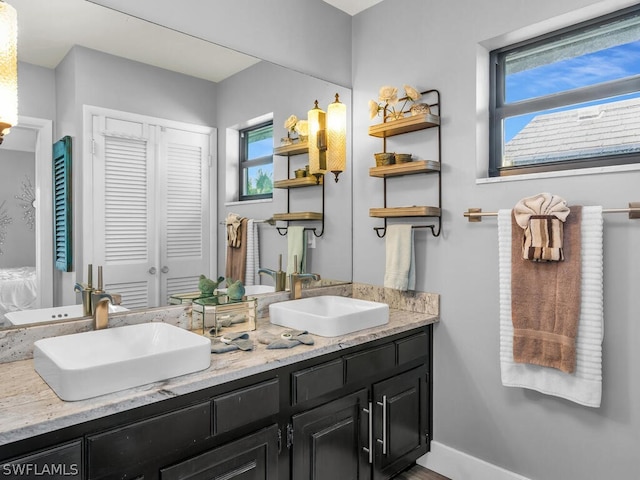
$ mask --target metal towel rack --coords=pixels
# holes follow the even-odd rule
[[[629,213],[629,219],[640,219],[640,202],[630,202],[628,208],[621,208],[603,209],[603,213]],[[462,214],[467,218],[469,222],[481,222],[483,216],[497,216],[499,212],[484,212],[479,208],[470,208]]]

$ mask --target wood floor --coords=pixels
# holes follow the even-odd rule
[[[419,465],[415,465],[415,466],[408,470],[394,477],[394,480],[450,480],[449,478],[427,469]]]

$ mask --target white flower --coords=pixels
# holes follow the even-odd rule
[[[413,87],[408,85],[404,85],[405,95],[407,97],[413,101],[414,102],[417,100],[421,97],[421,93],[418,91]]]
[[[378,103],[371,99],[369,102],[369,108],[370,118],[372,119],[382,112],[382,115],[389,118],[401,118],[410,110],[404,110],[408,103],[412,103],[421,98],[421,93],[413,87],[407,84],[403,85],[404,91],[404,96],[398,99],[398,88],[391,86],[382,86],[379,90]],[[403,102],[399,108],[396,106],[401,102]]]
[[[377,116],[380,109],[380,107],[378,103],[373,100],[369,100],[369,107],[370,119],[372,119]]]
[[[295,131],[300,135],[307,136],[308,134],[308,121],[306,120],[299,120],[295,125]]]
[[[388,86],[382,86],[379,91],[379,101],[385,103],[389,105],[394,105],[398,102],[397,91],[398,91],[396,87]]]
[[[288,130],[292,132],[295,130],[296,123],[298,122],[298,119],[296,115],[292,115],[284,122],[284,127]]]

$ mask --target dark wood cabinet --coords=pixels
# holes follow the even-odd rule
[[[404,470],[428,451],[431,420],[430,366],[430,332],[421,332],[353,353],[344,355],[338,359],[293,373],[292,405],[304,406],[304,402],[329,398],[327,402],[292,416],[288,429],[288,441],[291,454],[291,480],[365,480],[380,480],[387,479]],[[306,395],[301,395],[298,386],[303,384],[314,386],[303,390]],[[329,370],[333,373],[329,382],[324,378]],[[334,392],[333,398],[326,392]]]
[[[368,405],[368,390],[362,389],[352,394],[292,417],[292,463],[291,480],[363,480],[371,478],[371,469],[367,455],[361,448],[363,439],[368,437],[368,424],[361,422],[360,412]]]
[[[391,378],[373,385],[373,400],[372,404],[374,413],[373,430],[373,436],[375,440],[374,471],[374,480],[386,479],[395,474],[405,469],[421,456],[427,452],[429,435],[428,426],[429,397],[427,388],[428,382],[428,373],[425,368],[421,367]]]
[[[432,326],[427,326],[291,364],[282,365],[265,372],[94,420],[0,447],[0,476],[20,472],[19,478],[98,480],[118,479],[171,480],[247,479],[256,480],[377,480],[388,479],[408,467],[429,449],[431,422],[431,362]],[[51,466],[65,469],[50,476],[38,475]]]
[[[278,478],[278,462],[277,425],[273,425],[265,429],[237,440],[213,449],[202,454],[161,470],[160,475],[160,480],[212,480],[216,479],[235,480],[272,480]]]

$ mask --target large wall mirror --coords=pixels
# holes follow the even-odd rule
[[[208,215],[212,237],[210,276],[224,274],[226,248],[224,218],[231,212],[262,221],[289,209],[312,209],[319,200],[314,192],[274,191],[273,200],[245,204],[234,201],[233,182],[237,180],[236,147],[232,142],[234,131],[264,115],[273,119],[275,147],[286,133],[283,121],[291,114],[304,117],[316,99],[326,108],[336,92],[351,111],[351,93],[349,89],[149,23],[83,0],[12,0],[19,17],[19,87],[24,123],[16,131],[24,130],[34,143],[33,147],[20,147],[20,151],[31,151],[30,156],[20,153],[25,169],[12,167],[0,160],[3,179],[10,180],[16,191],[2,193],[8,203],[17,203],[21,184],[36,186],[38,179],[48,175],[35,147],[39,129],[44,128],[39,148],[66,135],[74,138],[74,213],[74,248],[73,271],[69,273],[54,271],[51,260],[30,251],[48,247],[48,240],[36,238],[39,225],[45,233],[43,222],[51,221],[50,215],[38,215],[32,239],[3,245],[3,258],[21,259],[12,268],[35,266],[37,257],[46,259],[38,266],[42,274],[37,280],[40,307],[79,303],[81,298],[73,292],[74,282],[86,280],[86,265],[92,262],[91,236],[87,222],[87,207],[93,199],[87,197],[87,154],[91,148],[90,133],[83,131],[83,109],[85,105],[210,127],[217,132],[212,143],[213,166],[210,173]],[[308,249],[308,269],[333,282],[350,282],[352,273],[351,230],[351,175],[349,170],[340,176],[340,183],[327,182],[324,201],[325,231]],[[261,267],[276,268],[279,255],[287,256],[287,237],[280,235],[272,225],[265,223],[259,226]],[[273,178],[277,180],[293,176],[293,169],[284,158],[275,157]],[[68,46],[57,59],[48,53],[57,45],[56,37],[63,35]],[[78,16],[77,25],[72,28],[50,19]],[[36,209],[50,208],[49,200],[36,198]],[[10,152],[10,133],[1,149]],[[8,238],[13,227],[23,219],[14,219],[7,232]],[[47,19],[52,28],[45,28],[38,22]],[[265,278],[262,283],[271,285],[271,279]],[[112,17],[109,23],[104,21],[104,15]]]

